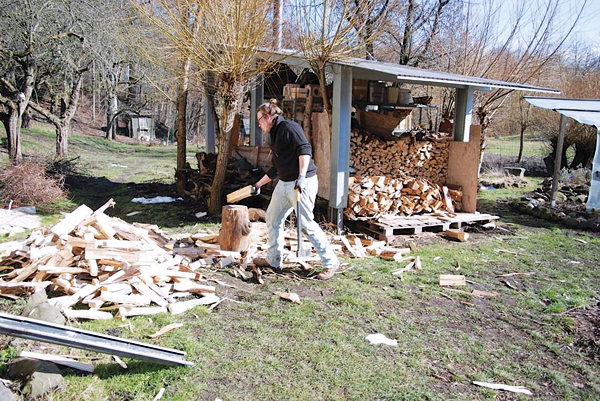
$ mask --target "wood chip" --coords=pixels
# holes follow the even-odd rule
[[[280,298],[288,300],[299,305],[302,305],[302,302],[299,297],[298,294],[294,293],[286,292],[275,291],[274,294],[275,295],[279,296]]]
[[[117,364],[119,364],[123,369],[127,369],[128,367],[123,360],[121,360],[118,356],[114,355],[112,355],[113,358]]]
[[[154,338],[158,337],[170,331],[178,328],[183,327],[183,323],[175,323],[168,325],[159,330],[155,333],[150,335],[147,337]]]
[[[533,395],[533,393],[522,386],[514,386],[502,384],[490,383],[483,382],[473,381],[473,384],[484,387],[493,389],[502,390],[529,395]]]

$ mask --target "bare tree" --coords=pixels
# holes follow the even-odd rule
[[[55,126],[56,132],[56,157],[60,158],[65,157],[68,153],[68,142],[71,126],[71,121],[75,114],[78,105],[83,77],[83,73],[87,70],[87,66],[75,70],[72,78],[70,90],[65,90],[59,96],[59,101],[58,110],[54,112],[50,108],[45,108],[42,104],[32,100],[29,102],[28,106],[45,117]]]
[[[431,48],[435,42],[441,26],[445,23],[444,12],[452,0],[402,0],[393,6],[387,19],[386,32],[379,46],[379,55],[383,59],[405,65],[417,66],[432,59]]]
[[[239,112],[245,92],[253,85],[257,84],[259,75],[266,70],[268,63],[259,61],[260,48],[273,43],[273,39],[268,37],[269,31],[265,28],[272,26],[272,3],[259,0],[225,0],[220,2],[180,0],[174,1],[158,0],[140,8],[148,25],[161,35],[163,44],[172,60],[179,64],[178,113],[178,170],[185,169],[185,140],[186,136],[185,111],[188,87],[191,82],[201,81],[215,117],[217,132],[218,151],[216,171],[211,187],[208,208],[210,214],[216,214],[221,212],[223,187],[229,157],[228,153],[235,114]],[[182,187],[180,183],[182,177],[178,176],[178,189]],[[194,80],[190,80],[191,73],[195,74]]]
[[[391,11],[399,6],[398,0],[382,0],[368,4],[365,8],[365,2],[359,0],[355,0],[349,3],[350,12],[345,15],[354,26],[363,44],[366,59],[371,60],[375,60],[375,43],[374,39],[380,28],[389,22],[388,17]],[[345,13],[345,4],[343,1],[340,6],[342,13]]]
[[[561,48],[579,21],[587,0],[580,0],[577,5],[577,13],[574,20],[566,20],[564,15],[560,13],[561,0],[541,0],[515,3],[513,9],[499,0],[485,0],[483,6],[467,1],[464,5],[461,13],[455,16],[460,24],[447,28],[443,35],[437,41],[435,48],[439,65],[450,72],[473,76],[525,83],[535,82]],[[475,100],[475,114],[477,121],[485,130],[495,113],[511,90],[499,88],[484,94],[478,94]]]
[[[361,55],[382,32],[384,18],[373,19],[368,17],[375,14],[379,6],[378,1],[370,0],[344,0],[340,1],[328,0],[317,1],[311,0],[295,0],[294,5],[294,23],[297,33],[297,40],[296,44],[312,70],[317,75],[323,98],[324,107],[329,117],[329,126],[332,127],[332,108],[327,89],[328,82],[326,69],[328,62]]]
[[[0,117],[5,127],[8,139],[9,159],[14,163],[18,163],[22,158],[20,139],[22,117],[31,99],[41,66],[53,60],[61,46],[69,46],[74,43],[81,44],[81,36],[77,34],[73,21],[64,17],[70,13],[69,3],[57,0],[53,1],[30,0],[23,2],[17,2],[9,0],[1,0],[0,5],[0,22],[3,27],[3,34],[0,38],[0,102],[3,106],[4,110],[0,113]]]

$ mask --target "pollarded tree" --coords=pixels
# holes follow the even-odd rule
[[[180,192],[185,188],[185,154],[187,94],[191,83],[201,81],[215,118],[217,134],[218,152],[216,170],[211,187],[208,208],[210,214],[218,214],[221,210],[223,190],[228,160],[228,153],[235,114],[239,113],[244,93],[258,82],[258,78],[268,67],[268,63],[260,60],[261,49],[272,44],[273,40],[268,37],[272,21],[271,4],[262,0],[224,0],[219,2],[182,0],[156,0],[139,7],[147,26],[160,36],[160,42],[169,58],[164,61],[176,68],[179,82],[177,102],[178,120],[177,140],[178,146],[177,181]]]
[[[8,34],[4,36],[0,52],[5,58],[3,84],[4,90],[20,93],[19,97],[20,103],[19,107],[12,106],[10,99],[5,102],[8,116],[3,116],[10,140],[11,160],[20,158],[20,120],[17,116],[27,107],[36,111],[54,125],[56,130],[56,156],[61,157],[68,153],[68,139],[71,128],[71,121],[77,109],[84,74],[94,60],[99,67],[107,58],[105,49],[113,47],[115,40],[107,40],[111,31],[109,26],[118,16],[116,3],[110,1],[86,0],[82,1],[64,0],[36,1],[38,0],[22,1],[22,7],[11,7],[2,16],[9,24]]]
[[[386,20],[383,16],[375,18],[384,5],[386,11],[388,6],[375,0],[324,0],[320,1],[308,0],[296,0],[292,2],[294,7],[293,22],[297,36],[294,43],[318,78],[323,98],[324,108],[328,115],[330,130],[332,125],[332,106],[326,89],[328,81],[326,68],[329,62],[362,55],[371,48],[373,41],[382,33],[382,29]]]

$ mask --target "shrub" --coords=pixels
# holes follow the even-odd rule
[[[13,166],[0,173],[0,201],[5,205],[12,201],[16,206],[23,205],[39,205],[62,197],[65,193],[62,187],[62,176],[54,177],[48,174],[46,163],[32,160],[28,160]]]

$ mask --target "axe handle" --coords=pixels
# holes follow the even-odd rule
[[[300,257],[304,256],[304,252],[302,248],[302,228],[300,216],[301,198],[301,193],[299,188],[297,188],[296,191],[296,198],[297,206],[296,210],[297,218],[297,237],[298,245],[297,256]]]

